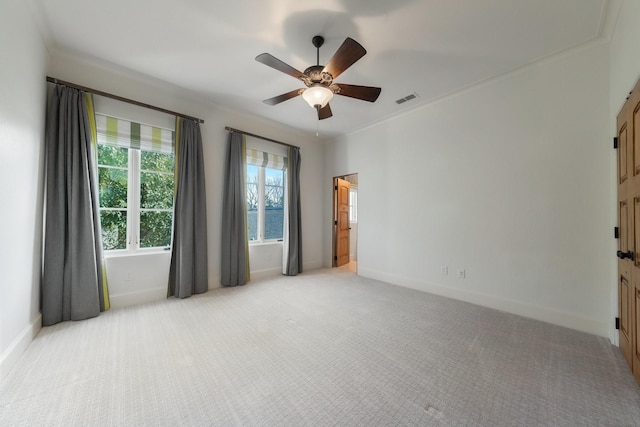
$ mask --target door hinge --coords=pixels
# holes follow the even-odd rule
[[[619,238],[619,227],[614,227],[614,238],[617,239]]]
[[[334,190],[338,191],[336,190],[338,190],[338,186],[334,186]]]
[[[618,137],[614,137],[613,140],[613,148],[616,149],[618,148]]]
[[[334,225],[338,225],[338,221],[336,221],[338,220],[334,221]]]
[[[615,319],[615,329],[618,330],[620,329],[620,319],[621,318],[617,317]]]
[[[334,256],[334,261],[337,261],[338,259],[338,257],[336,256]]]

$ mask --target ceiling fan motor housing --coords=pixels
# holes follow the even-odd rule
[[[307,67],[304,73],[308,79],[302,79],[306,86],[310,87],[314,84],[320,84],[324,86],[330,86],[333,82],[333,78],[331,74],[324,71],[324,66],[318,65]]]

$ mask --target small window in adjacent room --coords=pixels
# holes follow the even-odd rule
[[[98,175],[100,216],[104,251],[130,252],[156,250],[170,248],[172,235],[174,192],[174,170],[175,158],[173,150],[173,131],[139,124],[96,114],[96,121],[98,132]]]
[[[283,240],[284,215],[285,205],[284,201],[285,191],[284,185],[286,178],[286,157],[247,148],[246,187],[247,219],[248,225],[248,239],[250,243],[256,243]]]
[[[349,202],[349,219],[351,223],[357,223],[357,187],[353,186],[350,187]]]

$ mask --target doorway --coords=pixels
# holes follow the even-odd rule
[[[333,244],[332,265],[352,272],[357,274],[358,222],[357,198],[358,194],[358,173],[339,176],[333,178]]]

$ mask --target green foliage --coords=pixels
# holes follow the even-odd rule
[[[142,151],[140,156],[141,168],[142,171],[152,171],[174,173],[175,157],[173,154],[162,153],[156,152]]]
[[[172,218],[172,211],[143,211],[140,215],[140,247],[146,248],[151,247],[163,247],[170,246],[171,242]]]
[[[103,246],[104,250],[126,249],[126,237],[127,233],[126,222],[127,214],[126,210],[101,210],[100,214],[102,234]]]
[[[126,169],[118,169],[99,167],[98,171],[99,175],[99,195],[100,207],[113,208],[127,208],[127,202],[128,172]]]
[[[114,166],[127,168],[128,164],[128,148],[117,147],[105,145],[98,145],[98,161],[99,165]]]
[[[141,186],[140,190],[141,204],[141,208],[146,209],[169,209],[173,207],[174,184],[174,178],[173,174],[150,172],[141,172],[140,180]]]

